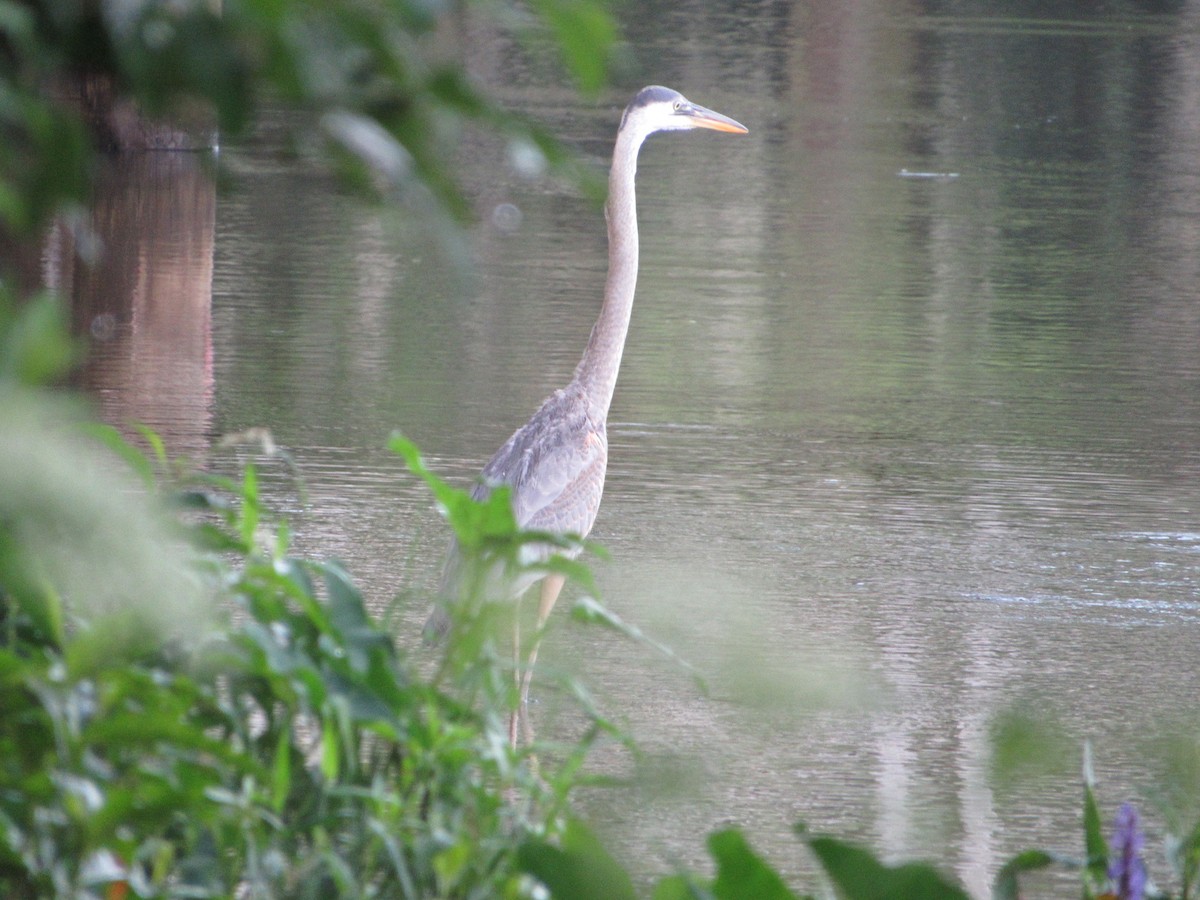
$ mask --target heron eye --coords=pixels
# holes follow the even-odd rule
[[[673,102],[673,109],[678,112],[682,107],[682,103],[679,99]]]

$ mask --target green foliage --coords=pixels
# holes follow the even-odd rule
[[[591,832],[580,822],[571,819],[564,830],[559,842],[555,844],[542,840],[527,841],[520,849],[519,862],[523,869],[538,880],[550,893],[550,897],[577,900],[633,900],[636,896],[631,880],[623,868],[614,860]]]
[[[450,526],[461,551],[457,560],[457,596],[446,599],[449,628],[441,665],[434,679],[436,683],[451,674],[466,702],[484,701],[487,706],[510,706],[516,702],[511,657],[514,616],[519,612],[515,604],[493,603],[497,590],[506,595],[504,584],[552,572],[562,574],[590,592],[596,591],[590,572],[585,564],[558,554],[544,560],[542,550],[579,551],[588,545],[571,536],[517,528],[507,487],[499,487],[478,501],[468,492],[446,484],[427,468],[415,444],[396,433],[388,443],[392,450],[403,457],[410,470],[429,486],[440,510]],[[586,708],[601,730],[614,731],[595,709]],[[568,684],[578,697],[586,696]],[[531,547],[539,552],[522,553]]]
[[[1090,896],[1102,889],[1107,880],[1108,858],[1108,848],[1103,834],[1100,815],[1094,792],[1094,776],[1092,770],[1089,750],[1085,747],[1085,756],[1083,784],[1083,817],[1085,860],[1083,868],[1085,896]]]
[[[1080,857],[1039,849],[1026,850],[1011,858],[997,874],[993,888],[993,900],[1016,900],[1021,897],[1020,875],[1055,867],[1080,874],[1082,897],[1098,900],[1127,900],[1144,897],[1162,900],[1192,900],[1200,894],[1200,823],[1167,835],[1165,857],[1179,886],[1178,893],[1164,893],[1146,879],[1140,846],[1144,840],[1134,808],[1129,803],[1116,815],[1111,840],[1106,840],[1091,762],[1090,746],[1085,745],[1082,784],[1082,822],[1084,856]],[[1130,877],[1130,868],[1140,869],[1140,875]]]
[[[719,900],[794,900],[795,896],[784,884],[778,873],[754,853],[742,835],[737,830],[726,830],[712,834],[708,840],[709,850],[717,864],[717,876],[712,886],[713,896]]]
[[[828,836],[808,835],[801,829],[802,834],[841,896],[851,900],[936,900],[967,900],[968,896],[961,888],[949,882],[928,864],[911,863],[895,866],[884,865],[867,850]]]
[[[510,749],[502,723],[510,693],[471,691],[461,679],[440,688],[424,679],[367,610],[362,596],[340,565],[290,556],[286,527],[271,520],[253,465],[238,480],[194,473],[176,482],[159,439],[145,433],[155,457],[148,461],[107,428],[82,422],[77,407],[30,384],[57,374],[54,366],[21,364],[62,342],[62,319],[35,302],[0,319],[0,646],[0,893],[4,897],[200,896],[528,896],[531,883],[516,861],[522,839],[553,836],[586,745],[536,773],[523,754]],[[453,504],[452,524],[477,545],[520,546],[521,539],[509,515],[507,530],[470,505]],[[511,683],[511,667],[485,680],[491,684]]]
[[[390,196],[422,184],[438,198],[435,207],[466,213],[449,166],[449,143],[464,122],[475,121],[538,147],[551,164],[567,165],[569,156],[543,130],[500,109],[447,56],[444,34],[455,30],[452,18],[465,13],[455,5],[412,0],[366,3],[355,0],[244,0],[125,3],[78,3],[71,0],[0,1],[0,221],[0,229],[26,236],[64,206],[86,200],[91,164],[87,120],[74,105],[46,101],[47,84],[61,92],[79,78],[89,79],[91,96],[107,93],[135,103],[146,116],[202,131],[214,124],[228,140],[246,133],[265,104],[283,104],[300,112],[293,137],[297,148],[318,147],[350,183]],[[617,31],[599,0],[539,0],[531,10],[552,32],[566,68],[582,88],[594,92],[602,85]]]
[[[1022,851],[1008,861],[998,873],[993,886],[993,900],[1017,900],[1021,897],[1019,876],[1023,873],[1042,870],[1056,863],[1070,865],[1069,861],[1046,851],[1036,850]]]
[[[1034,778],[1043,777],[1059,780],[1072,776],[1076,766],[1077,748],[1046,710],[1046,701],[1036,700],[1016,703],[994,715],[989,724],[989,739],[992,782],[999,788],[1028,785]],[[1031,708],[1042,710],[1035,716],[1026,711]]]
[[[1167,857],[1181,885],[1179,897],[1184,899],[1200,895],[1200,822],[1196,822],[1186,833],[1170,837],[1167,842]]]
[[[607,74],[607,50],[615,44],[616,34],[613,22],[600,7],[585,0],[536,0],[531,5],[552,29],[558,44],[563,50],[564,58],[582,91],[595,94],[603,85]]]
[[[29,299],[21,306],[0,281],[0,380],[30,386],[46,384],[64,376],[75,359],[74,348],[66,332],[65,319],[61,304],[54,295],[43,293]]]
[[[368,615],[360,593],[339,565],[294,559],[278,539],[269,551],[258,546],[267,523],[253,467],[238,484],[208,476],[187,487],[197,549],[188,564],[210,597],[232,613],[230,620],[182,638],[156,633],[134,615],[77,616],[75,598],[64,608],[51,588],[13,575],[12,554],[0,558],[4,630],[0,653],[0,753],[0,893],[7,897],[100,895],[108,884],[125,884],[138,896],[228,896],[241,889],[251,896],[524,896],[516,854],[521,835],[553,834],[554,823],[537,812],[557,809],[562,800],[510,751],[497,717],[419,679],[387,633]],[[130,630],[138,635],[138,650],[113,652]],[[7,546],[19,548],[22,535],[7,534]],[[507,791],[525,798],[520,808],[505,798]],[[141,513],[157,521],[162,515],[147,504]]]
[[[67,109],[45,101],[42,89],[64,59],[56,48],[46,46],[36,6],[9,0],[0,0],[0,33],[4,38],[0,59],[0,232],[7,230],[19,235],[27,235],[65,202],[82,200],[88,183],[88,143],[82,122]]]

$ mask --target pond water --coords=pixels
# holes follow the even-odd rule
[[[512,108],[538,117],[603,172],[622,104],[642,83],[664,83],[749,125],[750,135],[658,135],[646,144],[638,171],[643,271],[610,426],[610,476],[594,536],[612,555],[595,566],[604,602],[702,671],[707,694],[678,665],[612,634],[560,623],[542,650],[546,664],[579,675],[641,745],[643,757],[602,746],[593,766],[629,784],[582,795],[581,808],[640,875],[703,862],[704,834],[732,821],[787,873],[808,869],[792,823],[868,841],[890,858],[932,857],[981,897],[1006,857],[1035,844],[1079,852],[1079,752],[1090,740],[1106,819],[1127,798],[1144,803],[1157,849],[1169,812],[1195,800],[1200,574],[1200,32],[1195,6],[1168,3],[1028,4],[999,19],[985,3],[725,2],[621,6],[630,69],[599,102],[579,101],[549,68],[492,35],[474,63]],[[363,208],[310,168],[281,156],[270,123],[252,145],[222,150],[238,188],[213,200],[175,161],[117,173],[114,194],[152,225],[77,308],[78,327],[93,334],[93,356],[81,379],[113,421],[141,420],[161,429],[173,450],[203,458],[221,435],[263,425],[293,456],[306,489],[302,500],[285,465],[263,465],[303,552],[343,558],[379,609],[399,595],[399,640],[416,651],[425,602],[406,600],[434,585],[447,537],[426,493],[382,447],[394,428],[418,441],[434,469],[462,485],[575,366],[598,307],[606,261],[602,213],[571,186],[521,176],[501,147],[474,137],[462,151],[463,180],[481,219],[462,244],[416,219]],[[1035,716],[1062,736],[1061,760],[1013,780],[996,777],[989,729],[998,716]],[[541,733],[570,735],[578,722],[552,695],[533,707]],[[1067,880],[1041,879],[1046,894],[1078,895]],[[1183,801],[1163,793],[1177,782],[1192,791]]]

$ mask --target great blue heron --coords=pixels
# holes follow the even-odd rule
[[[602,306],[583,355],[568,386],[551,395],[525,425],[518,429],[487,463],[472,494],[479,500],[500,483],[510,486],[516,522],[523,529],[586,536],[592,528],[601,501],[607,462],[606,421],[618,374],[633,305],[638,268],[639,248],[635,193],[637,155],[644,140],[655,132],[701,128],[733,133],[746,133],[748,129],[730,118],[693,103],[674,90],[656,85],[643,88],[626,107],[616,136],[606,207],[609,265]],[[563,574],[529,573],[505,586],[505,595],[516,599],[538,580],[542,581],[537,619],[538,636],[563,586]],[[524,711],[537,650],[536,636],[521,677],[519,632],[514,635],[514,653],[520,681],[520,712]],[[427,639],[441,635],[450,623],[444,606],[437,605],[424,628]],[[442,593],[444,603],[455,600],[456,546],[447,565],[447,581]],[[510,741],[517,744],[517,715],[510,721]]]

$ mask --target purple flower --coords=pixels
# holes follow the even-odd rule
[[[1141,853],[1145,840],[1143,832],[1139,828],[1139,817],[1136,809],[1131,803],[1125,803],[1119,809],[1114,820],[1114,831],[1110,846],[1111,850],[1108,871],[1116,896],[1121,900],[1142,900],[1147,876]]]

